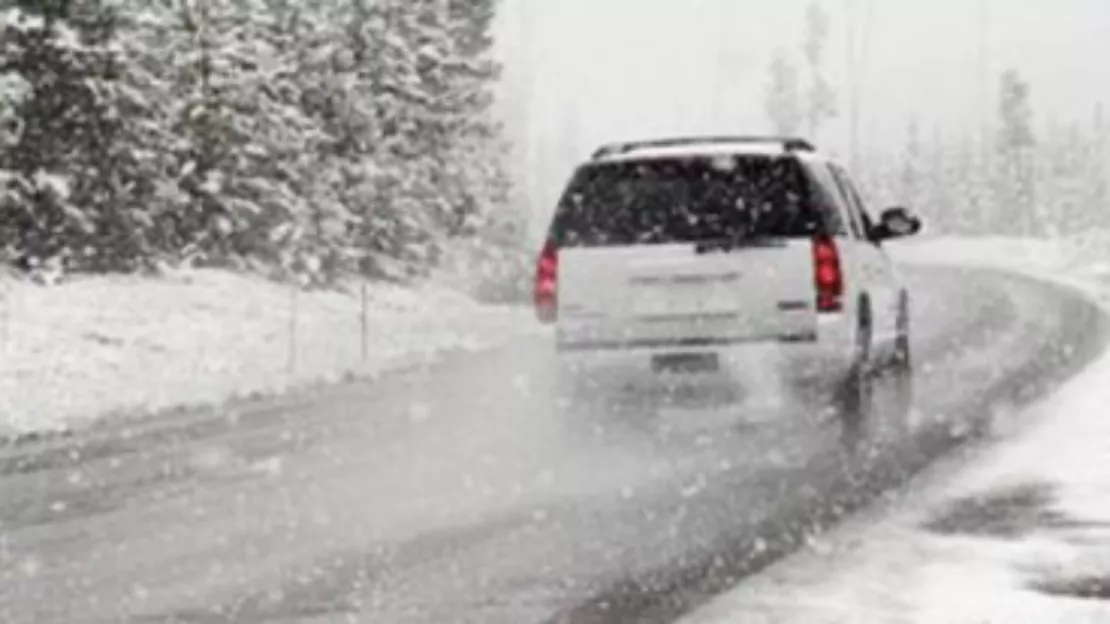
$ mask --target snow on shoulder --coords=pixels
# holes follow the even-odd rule
[[[368,354],[363,360],[360,328],[362,324],[359,291],[299,291],[258,277],[217,270],[185,270],[158,277],[116,276],[77,277],[58,286],[42,286],[0,275],[0,435],[61,429],[116,413],[142,413],[177,407],[215,403],[238,397],[280,393],[313,383],[338,381],[349,375],[368,375],[429,358],[448,350],[480,348],[527,329],[525,313],[506,307],[485,306],[456,291],[438,286],[406,287],[377,283],[369,285],[366,322]]]

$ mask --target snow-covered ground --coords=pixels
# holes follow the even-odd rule
[[[937,464],[893,501],[882,504],[814,541],[810,547],[778,563],[688,618],[684,624],[760,623],[1067,624],[1110,621],[1110,383],[1110,353],[1032,409],[1021,428],[997,432],[993,438]],[[933,241],[900,249],[903,259],[1003,267],[1052,278],[1080,289],[1110,306],[1110,282],[1107,278],[1108,238],[1094,235],[1061,243],[1002,240]]]
[[[374,283],[368,287],[367,358],[362,355],[360,295],[357,286],[349,292],[301,292],[293,298],[291,289],[259,278],[222,271],[192,270],[154,278],[126,277],[89,277],[47,288],[0,275],[0,436],[70,427],[114,414],[136,414],[176,407],[202,405],[238,397],[279,393],[317,383],[336,381],[351,375],[366,376],[431,358],[448,350],[481,348],[534,329],[535,324],[526,321],[527,309],[481,305],[465,295],[440,285],[409,288]]]

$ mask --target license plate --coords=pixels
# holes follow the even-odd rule
[[[655,356],[652,359],[652,370],[657,373],[698,373],[717,372],[720,367],[719,359],[716,353],[690,353],[688,354],[671,354]]]
[[[717,292],[690,289],[663,293],[655,292],[642,295],[634,299],[633,310],[639,315],[695,314],[707,314],[737,310],[737,303],[735,295],[731,293]]]

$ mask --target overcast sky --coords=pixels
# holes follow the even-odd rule
[[[616,139],[674,133],[759,133],[769,128],[762,108],[768,65],[776,49],[797,57],[804,33],[805,0],[503,0],[498,42],[506,65],[506,98],[513,137],[527,140],[531,154],[518,162],[533,173],[534,199],[542,204],[551,201],[571,165],[598,143]],[[862,99],[864,143],[902,144],[909,118],[916,116],[926,129],[957,133],[976,129],[982,106],[992,115],[998,73],[1009,66],[1019,68],[1032,85],[1034,109],[1039,120],[1091,117],[1096,102],[1110,103],[1110,0],[986,0],[986,38],[981,38],[979,0],[872,0],[870,50]],[[846,104],[847,27],[851,20],[861,28],[869,0],[823,0],[834,21],[827,63],[829,76]],[[816,139],[831,150],[845,150],[848,131],[842,118]],[[986,41],[986,76],[980,59],[980,41]]]

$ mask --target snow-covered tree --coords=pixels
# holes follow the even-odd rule
[[[503,223],[505,219],[503,213],[508,207],[509,183],[506,161],[509,148],[504,138],[504,127],[493,117],[494,86],[501,76],[501,68],[493,58],[493,22],[496,11],[496,0],[449,0],[450,29],[454,50],[454,61],[450,63],[448,104],[462,117],[457,123],[451,158],[462,166],[459,193],[453,200],[452,217],[457,224],[465,225],[472,221],[471,229],[496,214],[495,221]]]
[[[491,55],[494,0],[73,0],[57,3],[28,0],[0,0],[0,229],[11,253],[31,264],[49,261],[92,269],[128,268],[177,260],[243,265],[324,282],[357,267],[370,276],[401,278],[417,275],[434,265],[451,237],[471,237],[514,230],[504,158],[507,149],[490,105],[499,70]]]
[[[444,151],[445,133],[433,123],[434,82],[445,47],[440,14],[435,13],[431,2],[420,0],[417,6],[398,0],[360,0],[333,4],[332,23],[341,29],[337,34],[343,46],[331,51],[326,81],[319,85],[315,95],[322,105],[316,108],[333,140],[332,154],[345,163],[342,200],[357,217],[353,226],[352,248],[362,258],[361,271],[372,276],[406,278],[430,263],[434,250],[437,215],[445,211],[444,201],[437,189],[437,155]]]
[[[343,226],[334,224],[337,203],[329,201],[328,172],[317,161],[316,145],[325,140],[319,123],[303,111],[303,40],[307,16],[298,4],[284,0],[133,0],[136,13],[147,17],[133,35],[135,67],[145,68],[145,95],[155,102],[170,137],[166,148],[171,162],[160,199],[157,231],[164,244],[184,258],[207,263],[231,263],[270,267],[319,279],[337,270],[336,252],[344,235]]]
[[[809,82],[805,100],[805,116],[810,136],[816,140],[825,122],[835,117],[838,113],[836,93],[826,76],[824,66],[830,31],[830,17],[820,0],[812,0],[807,8],[805,37],[803,51],[807,66]]]
[[[997,142],[998,165],[997,180],[997,202],[991,223],[1002,232],[1029,236],[1039,233],[1039,225],[1036,219],[1034,150],[1036,146],[1030,97],[1030,87],[1017,70],[1008,70],[1001,75],[999,102],[999,128]]]
[[[902,184],[901,194],[904,202],[910,205],[917,205],[922,197],[923,175],[923,152],[920,134],[920,126],[918,120],[914,119],[908,124],[907,139],[903,160],[901,180]]]
[[[344,200],[358,217],[352,247],[364,257],[363,270],[373,275],[405,277],[435,261],[445,236],[461,234],[480,226],[483,216],[502,200],[505,178],[500,128],[491,117],[492,85],[499,71],[491,59],[489,30],[493,7],[492,3],[433,0],[333,3],[330,22],[342,26],[332,37],[345,45],[320,58],[320,79],[313,90],[311,110],[322,119],[335,140],[332,153],[345,162]]]
[[[0,82],[26,85],[24,92],[15,102],[8,101],[7,148],[0,152],[5,190],[0,199],[0,236],[5,242],[6,254],[29,268],[59,270],[69,266],[103,269],[133,268],[149,251],[146,239],[145,172],[123,140],[136,120],[128,116],[118,97],[123,61],[118,41],[118,12],[100,0],[76,0],[69,2],[42,2],[19,0],[0,12]]]
[[[31,87],[20,74],[10,71],[0,72],[0,207],[9,204],[13,205],[19,199],[13,194],[16,189],[16,171],[3,168],[6,161],[4,154],[15,147],[21,133],[22,121],[19,112],[22,103],[29,93]],[[9,27],[0,22],[0,33]],[[4,251],[4,245],[0,242],[0,252]],[[4,221],[0,220],[0,228],[4,227]],[[9,13],[6,17],[10,20],[13,15]]]
[[[931,138],[922,147],[920,184],[915,206],[929,216],[931,224],[930,230],[939,233],[959,233],[968,231],[965,219],[970,210],[971,196],[966,190],[969,184],[968,171],[971,156],[968,136],[951,135],[943,132],[940,126],[935,126]]]
[[[0,152],[10,149],[19,134],[20,122],[17,114],[20,104],[29,93],[29,85],[20,75],[13,72],[0,74]]]
[[[798,71],[794,64],[780,51],[773,58],[769,67],[769,78],[764,107],[766,115],[777,133],[784,136],[791,136],[796,134],[802,125],[803,117]]]
[[[1087,178],[1089,192],[1084,203],[1090,213],[1085,225],[1081,224],[1081,227],[1091,227],[1110,228],[1110,128],[1107,124],[1104,107],[1100,102],[1095,108],[1091,123],[1091,146],[1088,163]]]
[[[1039,199],[1035,209],[1035,216],[1040,228],[1040,233],[1051,234],[1070,234],[1082,231],[1091,224],[1090,217],[1094,215],[1087,203],[1090,180],[1087,175],[1094,144],[1085,136],[1077,122],[1063,123],[1057,119],[1049,123],[1034,156]]]
[[[173,112],[174,128],[183,140],[178,156],[180,185],[190,199],[182,229],[187,238],[186,253],[208,261],[228,261],[248,257],[267,258],[272,237],[281,239],[306,209],[295,187],[297,174],[289,169],[292,160],[304,151],[303,137],[311,129],[299,112],[295,85],[290,85],[289,48],[283,44],[280,20],[262,1],[218,0],[182,0],[176,4],[174,31],[176,45],[167,50],[177,56],[171,85],[177,104]]]

